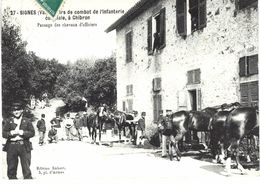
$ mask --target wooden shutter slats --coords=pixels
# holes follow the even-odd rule
[[[166,9],[164,8],[160,10],[160,35],[159,33],[160,39],[160,46],[159,50],[160,49],[165,46],[166,42],[166,24],[165,13]]]
[[[249,69],[248,70],[250,75],[257,74],[258,74],[258,55],[251,55],[253,56],[249,56],[247,57]]]
[[[198,0],[198,29],[202,29],[202,28],[206,27],[206,17],[207,13],[206,8],[206,0]]]
[[[152,17],[150,17],[147,21],[147,27],[148,25],[147,31],[148,29],[147,35],[148,33],[147,38],[148,50],[148,54],[151,54],[152,52],[152,44],[153,46],[152,42],[153,38],[152,31]]]
[[[243,57],[239,59],[239,76],[241,77],[246,76],[246,57]]]
[[[184,36],[188,35],[187,34],[187,25],[186,27],[187,23],[187,15],[186,10],[187,12],[187,7],[186,0],[176,0],[176,18],[177,26],[177,30],[179,34],[179,35]]]

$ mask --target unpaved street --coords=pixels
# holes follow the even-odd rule
[[[170,161],[169,158],[161,158],[159,150],[138,148],[122,143],[117,143],[112,146],[102,146],[91,144],[88,140],[83,142],[77,141],[61,141],[55,144],[46,144],[43,146],[38,146],[38,133],[36,130],[36,135],[32,140],[34,149],[32,152],[32,163],[31,167],[34,178],[42,180],[60,179],[69,181],[70,180],[86,180],[98,181],[102,183],[108,181],[112,181],[116,183],[120,183],[120,181],[129,181],[129,183],[139,183],[144,182],[155,183],[169,183],[173,181],[186,179],[187,181],[193,178],[207,178],[215,180],[225,180],[227,177],[224,171],[224,167],[206,160],[204,161],[187,156],[182,157],[181,161]],[[55,116],[55,108],[63,103],[60,101],[52,101],[52,106],[44,109],[36,109],[34,112],[36,117],[40,117],[40,114],[44,112],[46,115],[46,121],[48,125],[50,119]],[[248,178],[256,178],[256,176],[260,176],[260,173],[254,169],[248,171],[247,175],[240,175],[236,169],[232,169],[232,177],[241,180]],[[6,179],[6,172],[5,153],[3,152],[3,160],[5,167],[3,167],[4,177]],[[19,165],[18,170],[18,177],[22,178],[21,168]],[[49,127],[47,126],[47,131]]]

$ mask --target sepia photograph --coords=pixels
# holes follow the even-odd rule
[[[259,23],[258,0],[94,0],[1,0],[1,117],[2,142],[0,183],[44,183],[48,182],[77,183],[161,183],[243,183],[254,182],[260,178],[259,141],[259,86],[258,77]]]

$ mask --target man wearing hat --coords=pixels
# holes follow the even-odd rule
[[[62,140],[64,138],[62,130],[61,123],[62,121],[57,112],[56,113],[56,117],[55,117],[50,121],[51,125],[55,126],[53,127],[57,130],[57,134],[59,140],[60,138]]]
[[[21,103],[17,102],[12,104],[12,116],[10,119],[6,120],[5,124],[3,128],[3,137],[7,139],[7,141],[3,149],[3,150],[7,152],[7,175],[9,179],[17,179],[17,174],[18,160],[18,156],[21,162],[22,171],[24,179],[32,179],[32,176],[30,168],[31,160],[31,155],[32,145],[29,139],[35,135],[35,131],[31,121],[23,116],[23,107],[24,107]]]
[[[73,124],[73,119],[70,118],[70,113],[67,113],[66,118],[64,121],[65,126],[65,130],[67,138],[67,140],[73,140],[72,135],[72,129],[74,122]]]
[[[88,137],[88,134],[90,137],[88,130],[88,117],[87,112],[83,112],[83,115],[80,119],[80,120],[82,127],[82,137]]]
[[[172,113],[172,110],[166,110],[166,116],[162,122],[161,121],[162,127],[162,153],[162,157],[166,157],[167,155],[167,140],[169,137],[172,141],[174,138],[172,132],[172,121],[171,117]]]
[[[165,120],[165,117],[163,115],[163,110],[159,110],[159,116],[157,122],[158,129],[159,135],[160,148],[162,145],[161,146],[162,143],[162,134],[163,126],[162,125]]]
[[[51,125],[51,130],[49,130],[48,135],[49,139],[49,143],[54,143],[52,142],[57,143],[58,140],[57,131],[54,126],[55,125]]]
[[[136,145],[140,145],[141,144],[141,140],[144,135],[145,127],[145,117],[146,113],[144,112],[141,113],[141,118],[138,120],[137,125],[137,132]]]
[[[39,132],[39,144],[41,147],[44,143],[44,139],[46,130],[45,119],[45,114],[43,114],[42,113],[41,118],[37,123],[37,127]]]

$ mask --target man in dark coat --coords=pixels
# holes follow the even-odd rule
[[[61,139],[62,141],[63,137],[62,135],[63,135],[61,124],[62,121],[58,114],[56,114],[56,118],[55,116],[50,122],[52,127],[53,126],[57,131],[57,135],[58,139]]]
[[[52,142],[57,143],[58,140],[57,131],[54,126],[55,125],[51,125],[51,130],[49,130],[48,135],[49,139],[49,143],[54,143]]]
[[[138,145],[142,144],[141,141],[142,137],[144,136],[145,126],[145,117],[146,113],[144,112],[141,113],[141,118],[138,120],[136,130],[137,128],[136,134],[137,132],[136,145]]]
[[[39,132],[39,145],[43,145],[44,143],[44,139],[46,130],[45,119],[44,121],[45,117],[45,114],[43,114],[42,113],[41,118],[37,123],[37,127]]]
[[[31,155],[32,145],[29,139],[35,135],[35,131],[31,121],[23,116],[23,105],[20,103],[16,103],[12,104],[12,116],[10,119],[6,120],[5,124],[3,128],[3,138],[6,138],[7,140],[3,150],[7,152],[7,174],[9,179],[17,179],[17,175],[18,157],[20,158],[22,170],[23,175],[24,179],[32,179],[32,176],[30,168],[31,160]]]
[[[80,119],[79,113],[77,113],[73,122],[74,124],[75,129],[76,129],[79,141],[83,140],[82,139],[82,121]]]

